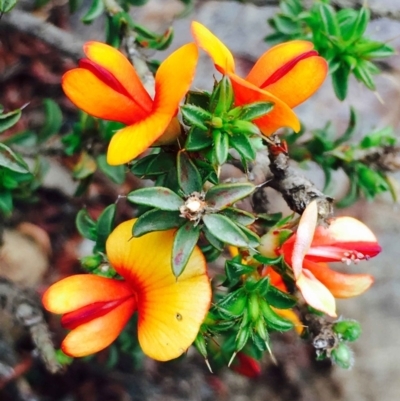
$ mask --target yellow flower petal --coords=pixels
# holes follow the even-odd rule
[[[141,121],[126,127],[117,132],[112,138],[109,145],[107,153],[107,162],[111,165],[118,165],[126,163],[132,160],[144,151],[163,135],[171,120],[172,116],[167,114],[159,113],[155,113]]]
[[[296,281],[296,286],[300,289],[301,293],[308,305],[316,309],[329,315],[329,316],[336,317],[336,307],[335,300],[333,296],[329,290],[320,282],[316,279],[312,273],[306,269],[303,269]]]
[[[61,280],[50,286],[44,294],[42,301],[44,306],[47,310],[56,314],[62,314],[74,311],[87,305],[97,302],[105,302],[123,298],[132,295],[132,290],[126,282],[106,278],[94,275],[84,274],[70,276]]]
[[[206,262],[199,248],[195,248],[183,273],[178,279],[173,275],[171,267],[171,258],[174,230],[150,233],[138,238],[132,238],[132,228],[135,220],[131,220],[121,224],[112,232],[107,241],[106,246],[108,258],[116,270],[137,290],[139,318],[138,330],[139,342],[144,352],[152,358],[163,361],[173,359],[184,353],[194,340],[202,322],[209,308],[211,297],[211,289],[209,280],[206,273]]]
[[[152,100],[143,85],[135,70],[127,58],[118,50],[104,43],[91,41],[93,42],[87,42],[84,46],[84,51],[88,59],[99,65],[108,71],[123,85],[125,89],[132,97],[136,102],[142,106],[144,110],[151,111],[152,107]]]
[[[120,305],[105,315],[90,321],[77,327],[68,334],[62,343],[61,347],[64,353],[71,356],[78,357],[86,356],[97,352],[105,348],[115,340],[123,329],[136,309],[136,302],[135,298],[131,297]],[[88,295],[92,293],[92,288],[87,286],[86,291]],[[104,289],[103,298],[107,297],[107,293],[108,289]]]
[[[233,56],[229,50],[213,33],[200,23],[193,21],[191,26],[192,34],[198,46],[202,48],[211,57],[214,62],[216,69],[223,74],[234,73],[235,68]]]
[[[76,106],[92,116],[108,120],[117,121],[127,124],[131,124],[143,118],[147,115],[142,108],[137,105],[133,100],[116,91],[107,85],[97,77],[89,70],[81,68],[77,68],[66,72],[62,78],[62,86],[64,91],[67,96]]]
[[[175,115],[180,102],[189,89],[194,77],[196,67],[198,58],[198,51],[196,45],[192,43],[183,46],[176,50],[166,59],[162,63],[157,71],[155,78],[155,87],[154,112],[166,114],[170,114],[170,120]]]

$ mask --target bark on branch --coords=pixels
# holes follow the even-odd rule
[[[2,27],[4,31],[15,30],[28,34],[39,39],[58,50],[67,57],[70,57],[75,60],[79,60],[83,55],[82,48],[84,42],[80,39],[72,34],[61,29],[27,12],[15,9],[4,15],[0,21],[0,30]]]

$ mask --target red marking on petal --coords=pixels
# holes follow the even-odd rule
[[[131,295],[126,297],[119,299],[111,301],[97,302],[87,305],[72,312],[67,313],[62,316],[61,323],[63,327],[71,330],[83,324],[93,320],[99,317],[103,316],[111,311],[133,296]]]
[[[100,80],[108,86],[117,92],[125,96],[134,101],[135,101],[128,92],[122,84],[107,70],[101,66],[95,63],[90,60],[85,58],[79,61],[79,67],[88,70],[96,76]]]
[[[261,85],[261,89],[265,89],[268,86],[276,82],[288,73],[301,61],[307,58],[315,56],[318,56],[318,52],[315,50],[311,50],[296,57],[285,64],[277,70]]]

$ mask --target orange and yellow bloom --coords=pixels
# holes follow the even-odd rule
[[[206,262],[199,248],[195,248],[183,273],[178,279],[172,273],[170,262],[174,231],[153,232],[138,238],[132,238],[133,219],[119,225],[110,235],[106,244],[106,251],[110,263],[124,280],[111,279],[87,274],[70,276],[52,285],[43,295],[43,303],[46,309],[54,313],[63,314],[61,322],[66,328],[71,330],[62,343],[62,349],[66,354],[78,357],[88,355],[104,349],[115,340],[135,311],[138,311],[138,339],[144,353],[156,360],[164,361],[176,358],[186,351],[195,339],[211,303],[211,287],[206,271]]]
[[[376,256],[381,250],[376,238],[370,229],[359,221],[351,217],[340,217],[332,221],[328,228],[317,226],[318,213],[316,201],[312,201],[306,208],[301,218],[297,232],[284,243],[277,253],[283,255],[285,262],[292,267],[296,284],[308,304],[316,309],[326,313],[331,316],[336,316],[335,298],[346,298],[360,295],[373,284],[373,276],[366,274],[345,274],[334,271],[328,267],[327,262],[342,262],[348,265]]]
[[[153,100],[142,84],[138,75],[133,67],[124,55],[114,48],[103,43],[97,42],[89,42],[83,47],[87,58],[80,61],[79,68],[68,71],[62,78],[62,87],[67,96],[76,106],[89,114],[103,119],[121,122],[128,126],[115,133],[110,143],[107,154],[107,160],[109,164],[114,165],[123,164],[132,160],[159,139],[167,129],[177,112],[179,103],[188,90],[193,79],[198,57],[197,47],[193,44],[184,45],[169,56],[160,66],[155,77],[155,95]]]
[[[230,51],[219,39],[200,23],[192,22],[192,33],[197,44],[208,53],[214,62],[216,69],[224,75],[228,75],[231,80],[235,96],[235,102],[238,106],[260,101],[274,102],[274,108],[270,113],[254,121],[258,126],[264,135],[269,135],[282,127],[290,127],[296,132],[300,130],[300,122],[292,109],[310,97],[322,84],[327,74],[328,69],[326,61],[314,50],[311,42],[298,40],[285,43],[275,46],[261,56],[245,79],[235,74],[235,66],[233,57]]]

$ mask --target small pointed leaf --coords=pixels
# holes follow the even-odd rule
[[[194,226],[194,222],[188,221],[183,225],[179,228],[175,235],[173,246],[172,255],[172,267],[173,273],[175,277],[179,277],[183,272],[192,253],[195,246],[196,246],[200,233],[200,225]]]
[[[128,201],[137,204],[144,205],[167,211],[179,211],[179,208],[183,205],[183,200],[176,194],[168,188],[162,187],[151,187],[149,188],[143,188],[130,192],[127,196]]]
[[[200,192],[202,189],[202,181],[201,176],[196,166],[193,162],[186,151],[180,151],[177,156],[177,178],[180,186],[183,192],[188,195],[194,192]]]
[[[205,199],[209,207],[214,209],[219,210],[227,206],[232,204],[241,199],[251,194],[257,187],[250,183],[234,183],[232,184],[223,184],[217,185],[211,188],[207,191]]]
[[[153,209],[140,216],[133,227],[132,235],[135,237],[139,237],[153,231],[164,231],[170,229],[179,227],[186,222],[186,219],[181,218],[177,212],[158,210],[160,209]]]
[[[215,237],[224,242],[228,244],[240,247],[248,247],[248,240],[246,236],[231,220],[224,216],[216,214],[210,214],[203,217],[203,221],[207,228]]]

